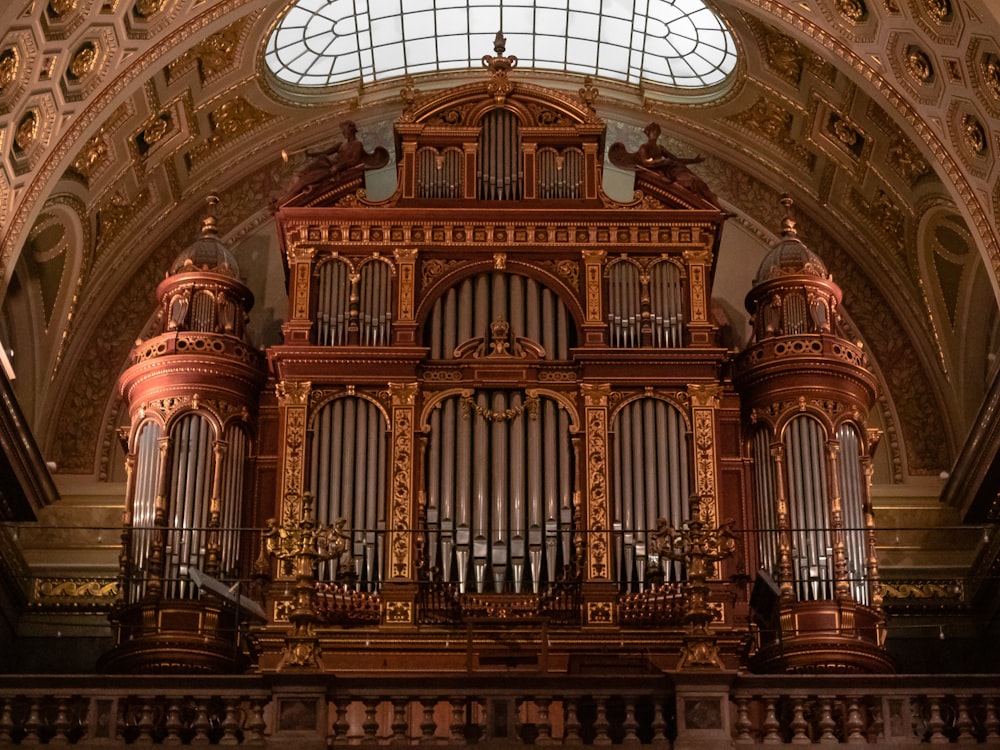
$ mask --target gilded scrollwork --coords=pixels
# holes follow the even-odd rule
[[[587,426],[586,441],[588,505],[589,505],[587,546],[588,552],[588,571],[591,580],[610,579],[611,572],[608,558],[609,540],[609,513],[607,483],[607,409],[600,407],[586,409]],[[602,398],[606,401],[606,395]]]
[[[768,62],[775,71],[784,78],[796,84],[800,81],[804,63],[804,58],[797,42],[789,37],[769,28],[765,41]]]
[[[411,510],[411,494],[413,463],[413,406],[394,406],[393,413],[391,499],[389,552],[390,556],[390,577],[397,580],[405,580],[410,578],[410,555],[411,546],[410,531],[412,527]],[[415,391],[417,384],[411,384]]]

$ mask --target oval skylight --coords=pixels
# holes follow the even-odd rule
[[[710,86],[723,81],[736,65],[735,42],[721,19],[700,0],[448,0],[297,0],[268,39],[265,52],[266,65],[283,81],[300,86],[321,87],[358,79],[370,83],[408,74],[479,67],[483,55],[492,53],[495,32],[501,28],[507,39],[507,53],[519,58],[519,66],[596,75],[631,83],[648,82],[687,89]]]

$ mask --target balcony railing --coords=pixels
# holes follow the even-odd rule
[[[932,744],[975,744],[1000,747],[1000,679],[995,676],[748,676],[720,674],[520,676],[475,674],[428,678],[333,678],[322,673],[283,673],[275,675],[193,676],[7,676],[0,679],[0,745],[74,744],[105,748],[155,744],[317,748],[356,745],[620,745],[686,746],[699,737],[703,747],[821,744],[875,744],[900,749]],[[706,744],[705,717],[716,736]]]

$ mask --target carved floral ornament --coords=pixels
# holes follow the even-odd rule
[[[70,63],[68,70],[69,77],[76,80],[80,80],[91,74],[95,70],[99,52],[99,47],[95,42],[89,41],[79,46]]]
[[[971,114],[965,114],[962,118],[961,123],[963,140],[967,147],[977,156],[984,156],[988,149],[987,135],[984,128],[978,118]]]
[[[916,46],[911,45],[906,48],[904,61],[906,70],[911,77],[920,83],[929,83],[933,78],[933,66],[928,55]]]
[[[940,23],[949,19],[952,13],[950,0],[924,0],[929,15],[936,21]]]
[[[12,83],[17,80],[17,76],[20,60],[20,56],[16,47],[8,47],[0,52],[0,94]]]
[[[48,7],[49,14],[55,18],[60,18],[67,15],[76,9],[77,5],[77,0],[50,0]]]
[[[982,60],[982,74],[984,83],[987,89],[995,99],[1000,99],[1000,57],[993,54],[986,54]],[[0,58],[1,63],[3,58]],[[1,87],[3,82],[0,82]]]
[[[37,110],[30,110],[24,114],[19,122],[15,132],[13,144],[15,151],[24,152],[28,150],[34,144],[37,139],[39,127],[39,116]]]
[[[866,19],[867,13],[867,8],[862,0],[836,0],[836,6],[838,11],[844,19],[852,23],[858,23]]]

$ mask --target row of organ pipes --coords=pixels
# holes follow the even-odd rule
[[[643,293],[642,274],[636,265],[623,259],[612,263],[608,270],[608,317],[610,345],[619,348],[641,347],[641,331],[643,315]],[[674,264],[664,260],[656,263],[649,269],[648,291],[650,327],[653,347],[682,347],[683,317],[683,291],[679,269]]]
[[[453,396],[443,400],[431,414],[426,478],[428,563],[434,575],[446,582],[456,580],[460,590],[538,592],[542,586],[556,581],[563,567],[572,563],[573,485],[573,460],[569,421],[566,411],[551,398],[506,391],[481,391],[470,397]]]
[[[168,450],[164,451],[162,426],[151,419],[143,424],[136,439],[134,491],[128,583],[129,601],[137,601],[150,593],[151,562],[156,558],[162,561],[157,583],[161,582],[161,595],[167,598],[188,599],[198,597],[197,589],[188,576],[188,570],[195,569],[215,575],[236,576],[238,564],[241,528],[241,504],[244,492],[246,458],[249,453],[249,442],[246,431],[234,423],[226,427],[222,441],[217,440],[212,425],[207,418],[195,413],[186,413],[171,425]],[[165,535],[158,532],[155,511],[157,495],[166,491]],[[218,505],[218,518],[212,518],[213,496]],[[209,555],[210,544],[218,545],[214,560]]]
[[[485,115],[482,120],[482,128],[479,141],[478,170],[478,186],[477,197],[481,200],[520,200],[523,196],[523,177],[518,118],[513,112],[498,107]]]
[[[781,577],[781,535],[787,531],[795,598],[800,601],[831,600],[837,597],[833,534],[838,530],[844,539],[845,573],[849,592],[853,600],[862,604],[870,603],[868,556],[863,488],[866,481],[861,464],[860,442],[856,427],[843,423],[835,432],[839,447],[836,477],[842,511],[842,526],[835,530],[831,518],[830,481],[827,438],[823,426],[813,418],[804,415],[793,418],[786,428],[783,443],[788,505],[788,517],[784,530],[777,515],[778,479],[769,430],[758,428],[751,437],[757,519],[759,565],[777,580]]]
[[[428,199],[456,199],[464,197],[464,154],[460,148],[453,146],[439,150],[432,147],[423,147],[416,152],[416,183],[417,197]],[[566,148],[561,151],[551,147],[538,148],[536,159],[537,171],[537,197],[543,199],[576,199],[581,197],[583,190],[583,151],[578,148]],[[482,178],[484,197],[504,199],[509,197],[510,189],[509,184],[513,166],[503,159],[503,154],[497,143],[490,140],[492,135],[485,133],[481,146],[491,150],[491,158],[499,161],[500,169],[489,180],[484,173]],[[513,173],[520,181],[520,170]],[[498,190],[497,182],[504,186]],[[514,192],[520,191],[519,186]]]
[[[391,305],[392,291],[392,269],[388,263],[380,260],[371,260],[362,264],[356,275],[352,272],[346,261],[333,259],[320,266],[318,274],[316,316],[316,343],[325,346],[341,346],[349,343],[348,335],[352,313],[352,305],[355,306],[359,333],[358,343],[367,346],[385,346],[390,344],[392,313]]]

